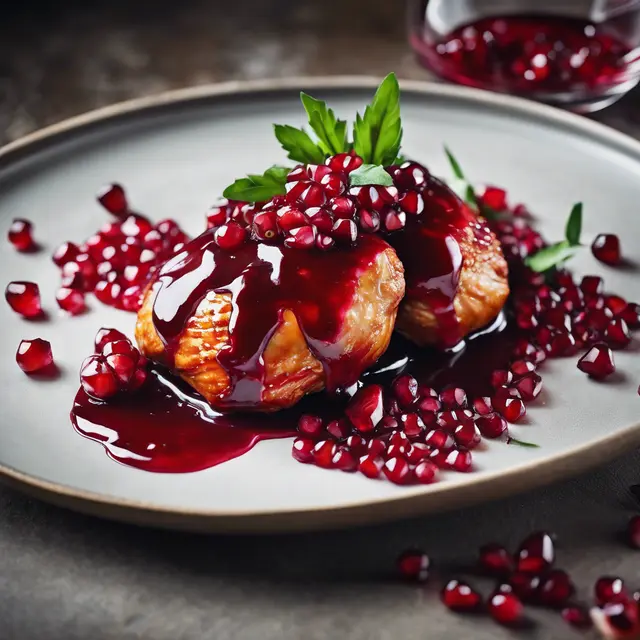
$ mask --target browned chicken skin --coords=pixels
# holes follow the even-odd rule
[[[361,275],[351,301],[344,316],[335,346],[342,354],[357,354],[361,366],[360,373],[373,364],[386,350],[394,327],[398,306],[404,294],[403,266],[392,248],[386,245]],[[224,399],[230,390],[230,378],[218,361],[218,353],[230,343],[229,325],[232,311],[231,294],[210,291],[187,322],[174,355],[174,372],[196,389],[215,409],[224,405]],[[322,363],[314,356],[306,341],[295,315],[289,310],[284,310],[281,323],[271,337],[264,351],[264,377],[260,403],[250,408],[262,411],[272,411],[293,406],[306,394],[318,391],[325,387],[325,374]],[[147,292],[138,315],[135,334],[141,352],[149,359],[162,362],[166,349],[153,324],[153,303],[159,287],[157,282]]]

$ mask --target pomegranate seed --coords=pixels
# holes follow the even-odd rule
[[[384,227],[387,232],[390,233],[400,230],[405,227],[406,221],[406,214],[403,212],[399,212],[393,209],[388,209],[384,215]]]
[[[329,203],[329,207],[332,213],[336,218],[349,219],[353,218],[356,211],[356,206],[354,201],[350,198],[345,196],[341,196],[332,199]]]
[[[336,173],[329,173],[321,178],[320,183],[322,186],[327,197],[331,198],[333,197],[340,196],[346,190],[346,183],[342,176]],[[327,168],[326,166],[321,168]]]
[[[413,479],[413,475],[412,470],[408,462],[403,458],[399,456],[388,458],[384,465],[383,470],[387,478],[392,482],[396,484],[406,484]]]
[[[633,303],[629,303],[625,309],[621,312],[620,316],[627,324],[631,328],[635,329],[640,328],[640,305]]]
[[[481,596],[471,586],[464,582],[456,580],[450,580],[444,588],[441,594],[441,598],[444,605],[452,611],[461,612],[471,612],[477,610],[481,603]]]
[[[401,577],[408,580],[418,582],[426,582],[429,576],[430,560],[427,554],[420,550],[416,549],[410,549],[403,552],[397,559],[397,568]]]
[[[153,227],[149,220],[143,216],[136,214],[131,214],[121,223],[121,231],[125,236],[139,238],[144,238],[148,232],[152,230]]]
[[[206,214],[207,225],[207,229],[216,228],[226,223],[228,219],[229,208],[228,204],[225,200],[225,204],[223,204],[212,206]],[[160,233],[156,231],[153,232],[157,234],[160,238]]]
[[[85,308],[85,301],[84,292],[65,287],[60,287],[56,293],[56,301],[61,309],[73,315],[77,315],[83,312]]]
[[[144,289],[138,285],[132,285],[123,291],[120,300],[121,305],[124,310],[135,312],[139,311],[142,306]]]
[[[288,236],[284,242],[287,247],[298,249],[308,249],[314,246],[316,237],[316,232],[315,227],[308,225],[290,231]]]
[[[346,415],[357,430],[362,433],[366,433],[371,431],[376,427],[383,417],[383,391],[381,385],[370,385],[360,389],[351,399],[345,410]]]
[[[505,190],[494,186],[486,186],[485,190],[481,197],[482,203],[486,206],[496,211],[503,211],[508,209],[507,200],[507,195]]]
[[[563,619],[571,626],[580,629],[585,629],[591,627],[591,620],[587,612],[580,607],[572,606],[573,607],[568,607],[562,610],[561,614]]]
[[[327,426],[327,432],[337,440],[343,440],[352,435],[352,430],[351,425],[345,417],[340,419],[330,421]]]
[[[121,286],[117,282],[100,281],[96,286],[94,293],[97,299],[104,304],[110,306],[116,306],[119,301],[122,290]]]
[[[440,451],[434,450],[430,458],[438,466],[444,469],[461,472],[467,472],[471,470],[472,464],[472,456],[469,451],[460,449],[454,449],[449,451],[443,450]]]
[[[437,470],[437,466],[427,460],[421,460],[416,466],[414,470],[414,477],[419,484],[429,484],[434,481]]]
[[[492,413],[485,416],[482,416],[476,419],[476,424],[482,435],[487,438],[494,439],[499,437],[506,433],[508,429],[507,421],[500,415],[496,413]]]
[[[60,267],[64,266],[66,263],[76,259],[80,252],[79,251],[78,246],[71,242],[65,242],[57,248],[53,254],[52,259],[55,264]]]
[[[637,639],[640,632],[640,616],[638,604],[628,600],[624,602],[615,602],[609,603],[603,606],[602,610],[592,609],[592,619],[596,626],[606,638],[628,638],[631,640]]]
[[[566,572],[561,570],[556,569],[549,572],[542,577],[538,590],[538,597],[541,603],[546,606],[557,608],[564,606],[575,591],[574,585]]]
[[[316,182],[320,182],[326,176],[332,174],[331,168],[326,165],[307,165],[306,169],[307,177],[311,179]],[[305,176],[301,174],[299,178],[304,179]]]
[[[626,347],[630,344],[631,340],[630,332],[626,323],[623,318],[617,318],[610,321],[605,333],[605,340],[610,347],[614,349],[622,349]]]
[[[32,235],[33,227],[30,221],[23,219],[14,219],[8,231],[8,239],[18,251],[25,252],[29,251],[35,248],[35,244]]]
[[[498,622],[504,625],[513,625],[519,622],[522,618],[523,608],[522,604],[518,597],[513,593],[496,593],[489,599],[488,610],[491,616]]]
[[[441,429],[435,429],[428,432],[425,437],[425,444],[435,449],[444,450],[451,449],[455,444],[453,437],[445,431]]]
[[[491,375],[491,383],[494,388],[497,388],[509,384],[513,379],[513,375],[511,371],[503,370],[494,370]]]
[[[577,365],[580,370],[586,373],[592,378],[597,380],[601,380],[612,374],[615,370],[615,366],[612,351],[605,343],[597,343],[579,360]]]
[[[473,415],[471,411],[462,409],[464,410],[454,410],[442,411],[439,415],[437,421],[438,425],[445,428],[452,429],[460,423],[472,419]]]
[[[416,465],[420,462],[428,459],[430,454],[432,450],[429,446],[421,442],[413,442],[408,449],[405,456],[410,463]]]
[[[323,429],[323,422],[321,418],[317,416],[308,414],[303,414],[299,419],[297,427],[299,432],[304,435],[309,437],[316,438],[320,436]]]
[[[317,207],[323,205],[326,201],[327,196],[324,189],[319,185],[314,183],[306,184],[304,189],[299,196],[299,200],[305,208],[308,207]]]
[[[106,186],[99,192],[97,198],[99,202],[108,212],[117,217],[122,217],[127,213],[129,209],[124,189],[118,184],[114,183]]]
[[[591,246],[592,253],[598,260],[606,264],[614,266],[620,263],[621,259],[620,241],[617,235],[611,234],[599,234],[594,240]]]
[[[443,389],[439,396],[440,401],[443,407],[449,409],[466,409],[468,401],[466,393],[463,389],[455,387],[448,387]]]
[[[287,176],[286,182],[296,182],[301,180],[305,180],[311,177],[309,169],[304,165],[298,165],[292,169]]]
[[[497,412],[498,412],[509,422],[514,423],[521,419],[526,413],[526,408],[522,400],[509,394],[507,390],[499,389],[493,397],[492,399],[492,403]]]
[[[353,455],[359,458],[367,453],[367,447],[368,443],[362,436],[356,435],[352,435],[347,438],[345,445],[351,451]]]
[[[85,254],[79,254],[75,260],[76,261],[71,261],[64,265],[63,270],[63,275],[66,269],[71,272],[75,272],[76,271],[81,274],[84,291],[92,291],[96,284],[98,279],[96,265],[89,255]]]
[[[517,389],[523,399],[527,401],[530,401],[536,398],[540,393],[542,389],[542,378],[534,372],[531,372],[521,378],[513,384],[513,388]]]
[[[119,341],[129,341],[127,337],[121,332],[116,329],[102,327],[104,328],[99,329],[94,340],[94,348],[96,353],[102,353],[108,343]]]
[[[350,451],[341,447],[334,456],[332,460],[332,466],[337,469],[347,472],[355,472],[358,467],[358,462]]]
[[[332,171],[339,172],[350,173],[361,166],[363,162],[362,158],[354,154],[348,153],[342,153],[331,157],[326,160],[326,163]]]
[[[487,396],[475,398],[473,402],[473,407],[476,413],[482,416],[490,415],[493,411],[492,403],[491,402],[491,398]]]
[[[374,439],[368,442],[367,451],[368,455],[372,456],[377,458],[381,456],[386,452],[387,446],[385,442],[379,439]]]
[[[598,276],[584,276],[580,284],[580,288],[585,295],[591,297],[598,296],[602,294],[604,286],[603,280]]]
[[[522,542],[516,554],[517,570],[530,573],[539,573],[549,568],[553,565],[555,558],[555,550],[552,537],[547,532],[538,532],[529,536]]]
[[[330,250],[335,244],[335,240],[330,236],[323,234],[316,234],[316,241],[315,243],[317,248],[324,251]]]
[[[404,374],[397,377],[392,383],[392,390],[400,405],[404,408],[408,408],[412,406],[418,396],[418,382],[413,376]]]
[[[277,224],[283,232],[288,232],[295,229],[308,225],[308,222],[304,214],[298,208],[291,206],[284,206],[277,211]]]
[[[495,543],[491,543],[480,548],[479,561],[479,566],[483,571],[492,575],[504,575],[510,573],[513,568],[512,560],[510,555],[504,547]]]
[[[312,462],[313,458],[312,452],[316,442],[307,438],[296,438],[293,443],[292,448],[292,454],[293,458],[302,463],[308,463]]]
[[[424,200],[422,195],[414,191],[407,191],[399,200],[399,206],[406,213],[414,215],[420,215],[424,210]]]
[[[258,213],[257,213],[253,220],[252,227],[253,234],[255,238],[261,241],[268,241],[272,240],[278,236],[278,228],[276,215],[274,211],[263,211]]]
[[[36,338],[31,340],[22,340],[19,345],[16,355],[16,361],[21,370],[27,373],[33,373],[41,371],[53,363],[53,357],[50,343],[40,338]]]
[[[42,311],[39,288],[36,283],[23,281],[15,281],[9,283],[5,290],[5,298],[12,310],[26,318],[35,318],[41,315]]]
[[[429,174],[428,170],[424,167],[416,163],[410,162],[406,162],[399,167],[392,175],[394,182],[399,189],[406,190],[421,189],[426,185]]]
[[[306,210],[305,214],[310,223],[320,232],[324,234],[330,234],[334,223],[333,217],[321,207],[314,207]]]
[[[337,451],[337,447],[334,441],[330,440],[323,440],[316,443],[312,451],[313,461],[317,466],[324,468],[331,468],[333,459]]]
[[[433,414],[441,409],[441,403],[437,397],[432,397],[428,396],[426,397],[420,397],[416,405],[418,409],[422,412],[428,412]]]
[[[347,219],[337,219],[334,224],[332,231],[333,238],[338,242],[346,244],[353,244],[357,239],[358,233],[356,224],[353,220]]]
[[[398,417],[403,430],[410,440],[417,439],[424,433],[425,427],[424,423],[417,413],[410,413],[406,414],[402,414]]]
[[[215,233],[215,240],[218,246],[223,249],[228,251],[237,249],[245,243],[247,233],[246,229],[235,222],[228,222],[217,229]]]
[[[509,578],[509,584],[514,592],[522,601],[529,602],[536,602],[538,595],[538,591],[540,584],[540,577],[534,574],[522,571],[515,571]]]
[[[474,423],[470,421],[462,423],[455,428],[453,436],[457,444],[460,446],[470,450],[475,448],[481,443],[481,436],[480,432]]]
[[[80,380],[83,388],[87,395],[99,400],[106,400],[115,395],[119,390],[119,385],[115,374],[102,356],[95,355],[87,358],[83,363],[80,372]]]
[[[514,376],[523,376],[531,372],[535,372],[536,368],[533,363],[525,360],[519,360],[514,362],[511,366],[511,370]]]
[[[374,211],[370,211],[362,209],[358,214],[358,223],[361,230],[365,233],[374,233],[378,231],[381,225],[380,221],[380,217],[378,213]]]
[[[360,459],[358,470],[364,475],[369,478],[375,479],[380,477],[380,474],[384,465],[384,461],[379,457],[372,455],[367,455]]]
[[[627,536],[629,543],[631,547],[636,549],[640,549],[640,516],[633,516],[629,521],[627,528]]]
[[[597,580],[594,587],[595,601],[598,606],[603,606],[609,603],[620,602],[627,600],[629,596],[623,580],[618,577],[604,576]]]

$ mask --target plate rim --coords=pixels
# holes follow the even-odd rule
[[[487,472],[480,479],[469,474],[469,479],[454,484],[443,482],[427,493],[390,496],[334,506],[277,510],[256,510],[240,511],[170,508],[142,501],[120,498],[49,481],[0,464],[0,480],[10,486],[50,503],[88,514],[136,524],[195,531],[255,534],[325,530],[378,523],[453,509],[477,502],[492,500],[533,489],[596,467],[640,444],[640,422],[626,427],[614,435],[608,435],[545,459],[525,463],[509,471]],[[374,76],[298,76],[287,78],[224,82],[174,90],[121,102],[75,116],[33,132],[0,148],[0,162],[3,167],[48,143],[54,143],[64,134],[82,133],[85,128],[110,122],[129,115],[151,113],[158,108],[205,102],[218,98],[256,94],[260,96],[301,89],[374,89],[381,79]],[[521,98],[481,90],[429,81],[400,79],[402,92],[461,100],[540,119],[598,139],[609,147],[615,147],[640,158],[640,141],[605,125],[571,113]]]

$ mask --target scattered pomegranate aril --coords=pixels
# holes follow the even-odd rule
[[[358,462],[352,453],[347,449],[340,447],[333,457],[332,462],[333,468],[346,472],[355,472],[358,467]]]
[[[541,393],[542,387],[542,380],[541,376],[534,372],[532,372],[523,376],[513,384],[513,387],[518,390],[523,400],[528,401],[532,401]]]
[[[492,618],[501,624],[509,626],[517,624],[521,621],[523,613],[523,605],[519,598],[513,593],[497,593],[490,597],[488,605],[488,611]]]
[[[449,450],[456,444],[450,434],[441,429],[435,429],[428,432],[425,436],[425,444],[434,449],[443,450]]]
[[[426,582],[429,576],[430,560],[427,554],[420,550],[416,549],[410,549],[403,552],[398,558],[396,564],[398,572],[402,578],[414,582]]]
[[[101,354],[109,343],[120,341],[129,341],[127,337],[123,333],[116,329],[103,327],[97,331],[94,341],[94,347],[95,353]]]
[[[353,455],[359,458],[363,456],[367,453],[367,447],[368,443],[362,436],[358,435],[351,435],[346,439],[345,445]]]
[[[565,571],[554,569],[545,574],[541,579],[538,589],[538,598],[541,604],[555,608],[559,608],[565,606],[570,597],[574,594],[575,588],[571,580]]]
[[[585,296],[592,297],[600,296],[602,294],[604,287],[604,283],[601,277],[597,276],[584,276],[581,281],[580,288],[585,295]]]
[[[321,418],[317,416],[308,414],[304,414],[299,418],[297,427],[298,431],[305,436],[316,438],[322,434],[323,430],[323,422]]]
[[[360,389],[351,399],[345,410],[346,415],[357,430],[361,433],[367,433],[373,430],[382,419],[384,412],[384,403],[383,390],[380,385],[369,385]]]
[[[387,444],[383,440],[379,439],[373,439],[368,442],[367,448],[367,454],[373,457],[377,458],[382,456],[386,452],[387,448]]]
[[[584,355],[578,361],[577,367],[592,378],[596,380],[602,380],[615,372],[615,365],[612,352],[608,345],[601,343],[597,343]]]
[[[32,233],[33,233],[33,226],[30,221],[23,219],[14,219],[8,231],[7,237],[10,243],[20,252],[27,252],[32,250],[35,248],[35,244]]]
[[[399,456],[395,456],[388,459],[385,463],[383,469],[384,473],[389,480],[396,484],[408,484],[413,478],[412,470],[407,460]]]
[[[363,162],[362,158],[352,153],[340,153],[331,157],[326,160],[326,164],[333,172],[339,172],[350,173],[361,166]]]
[[[361,458],[358,465],[358,470],[367,477],[372,479],[379,478],[385,462],[379,457],[372,455],[368,455]]]
[[[207,229],[216,228],[227,222],[229,218],[229,205],[227,201],[223,203],[213,206],[206,212]],[[159,232],[154,230],[154,233],[161,237]]]
[[[620,242],[618,236],[613,234],[599,234],[594,240],[591,246],[592,253],[599,261],[612,266],[618,265],[621,260]]]
[[[513,569],[513,564],[511,556],[503,546],[495,543],[491,543],[485,545],[480,548],[479,553],[478,565],[481,570],[491,575],[503,576],[509,574]]]
[[[23,281],[13,281],[8,284],[5,290],[5,299],[13,311],[26,318],[32,319],[41,316],[42,312],[41,302],[39,288],[36,283]]]
[[[466,393],[463,389],[456,387],[445,387],[438,396],[443,407],[447,409],[466,409],[468,402]]]
[[[478,415],[483,416],[490,415],[493,411],[493,406],[492,408],[491,398],[487,396],[479,397],[473,400],[473,408]]]
[[[561,613],[563,619],[570,625],[578,629],[588,629],[591,625],[591,619],[588,614],[582,607],[572,606],[563,609]]]
[[[77,246],[71,242],[65,242],[57,248],[53,254],[52,259],[55,264],[60,267],[64,266],[66,263],[76,259],[80,252]]]
[[[640,515],[636,515],[631,518],[628,523],[627,528],[627,538],[630,546],[635,549],[640,549]]]
[[[598,579],[594,586],[594,593],[595,601],[598,606],[603,606],[610,603],[626,601],[629,597],[628,592],[622,579],[618,577],[610,576],[603,576]]]
[[[337,446],[335,442],[331,440],[323,440],[316,443],[312,451],[312,455],[314,464],[320,467],[329,469],[333,466],[332,462],[337,450]]]
[[[454,449],[450,451],[442,451],[438,452],[434,451],[431,458],[438,466],[444,469],[461,472],[469,472],[472,467],[472,456],[470,451],[461,449]]]
[[[316,232],[315,227],[309,225],[290,230],[289,235],[285,238],[284,243],[287,247],[298,249],[308,249],[314,246],[316,237]]]
[[[517,571],[509,576],[508,583],[511,587],[514,593],[524,602],[535,602],[537,599],[540,582],[540,578],[537,574],[521,571]]]
[[[336,242],[344,244],[352,244],[356,242],[358,235],[358,231],[356,223],[350,219],[337,219],[334,224],[332,231],[332,235]]]
[[[496,413],[492,413],[485,416],[480,416],[475,422],[483,437],[491,439],[499,438],[508,431],[508,425],[506,420],[500,415]]]
[[[292,447],[292,454],[293,458],[302,463],[311,463],[313,460],[313,456],[312,452],[315,445],[315,441],[308,438],[299,437],[294,440]]]
[[[607,327],[605,334],[605,340],[610,347],[614,349],[622,349],[626,347],[630,344],[631,340],[630,332],[626,323],[623,318],[614,318]]]
[[[53,356],[50,342],[40,338],[36,338],[31,340],[22,340],[20,343],[16,353],[16,361],[21,370],[26,373],[35,373],[47,368],[53,363]]]
[[[316,235],[316,239],[315,243],[317,248],[323,251],[327,251],[333,248],[335,244],[335,240],[331,236],[319,233]]]
[[[481,596],[471,586],[464,582],[456,580],[450,580],[441,593],[441,599],[444,605],[451,610],[457,612],[472,612],[479,609],[481,602]]]
[[[412,215],[419,215],[424,211],[425,205],[423,196],[419,193],[414,191],[407,191],[399,198],[399,207],[405,212]]]
[[[406,224],[406,214],[403,212],[399,212],[393,209],[389,209],[384,215],[383,220],[384,228],[389,234],[404,228]]]
[[[503,370],[494,370],[491,375],[491,383],[493,387],[497,389],[502,386],[507,385],[511,383],[513,379],[513,374],[511,371]]]
[[[393,392],[401,407],[408,409],[414,404],[418,396],[418,382],[413,376],[404,374],[394,379],[391,386]]]
[[[503,211],[508,209],[506,191],[502,188],[491,186],[486,186],[484,192],[481,197],[481,200],[484,205],[496,211]]]
[[[348,438],[352,433],[352,428],[350,422],[345,418],[340,418],[342,419],[333,420],[328,423],[326,428],[327,432],[334,438],[339,441]]]
[[[522,400],[518,397],[514,397],[502,389],[499,389],[493,397],[492,399],[492,403],[496,411],[500,413],[509,423],[514,423],[521,419],[526,413],[526,408]]]
[[[104,358],[100,355],[96,355],[86,358],[81,367],[80,374],[81,385],[86,393],[93,398],[100,400],[106,400],[116,395],[119,390],[119,384],[116,376],[112,369],[108,366]]]
[[[629,303],[625,309],[621,312],[620,317],[627,323],[628,327],[635,329],[640,328],[640,305],[636,303]]]
[[[314,207],[306,210],[305,215],[308,221],[315,227],[317,231],[326,234],[330,234],[333,227],[334,221],[332,216],[327,211],[320,207]]]
[[[106,186],[99,191],[97,198],[99,202],[108,212],[117,217],[122,217],[128,213],[129,208],[124,189],[121,185],[115,183]]]
[[[358,225],[363,233],[374,233],[378,231],[381,225],[379,213],[372,211],[368,211],[363,209],[358,212]]]
[[[427,179],[430,174],[426,168],[414,162],[405,162],[400,167],[390,168],[390,173],[396,186],[402,190],[420,190],[426,186]]]
[[[435,479],[437,471],[437,467],[431,462],[427,460],[422,460],[416,464],[414,471],[414,476],[417,483],[422,484],[431,484]]]
[[[518,571],[537,574],[551,567],[555,560],[555,548],[552,536],[546,532],[537,532],[527,537],[521,544],[516,554],[516,562]]]
[[[425,424],[417,413],[408,413],[406,414],[400,414],[399,419],[400,424],[404,432],[410,440],[417,439],[425,432]]]
[[[139,285],[132,285],[123,291],[120,298],[120,305],[124,310],[134,312],[139,311],[142,305],[144,289]]]
[[[474,422],[468,421],[457,426],[454,431],[453,436],[458,446],[460,446],[470,450],[475,448],[481,443],[481,434]]]
[[[101,281],[97,283],[97,284],[94,290],[94,294],[99,301],[108,306],[117,306],[119,301],[122,290],[122,288],[117,282]]]
[[[60,308],[72,315],[77,315],[81,313],[85,310],[85,300],[84,293],[81,291],[65,287],[60,287],[56,293],[56,300]]]
[[[292,206],[284,206],[276,212],[277,224],[284,233],[308,225],[308,221],[307,219],[300,209]]]
[[[225,250],[230,251],[237,249],[244,244],[247,234],[246,229],[235,222],[231,221],[219,227],[215,233],[215,240],[219,247]]]

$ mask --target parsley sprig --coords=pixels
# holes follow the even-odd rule
[[[263,175],[250,174],[245,178],[238,179],[231,185],[224,190],[223,196],[231,200],[235,200],[247,202],[264,202],[269,200],[276,195],[284,195],[286,192],[285,185],[287,176],[290,171],[288,167],[276,166],[275,165],[265,171]]]

